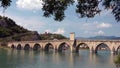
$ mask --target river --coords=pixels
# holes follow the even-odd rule
[[[114,55],[108,52],[109,51],[102,51],[97,53],[99,54],[92,54],[88,52],[90,51],[86,50],[80,50],[80,52],[78,53],[64,52],[60,53],[56,52],[52,52],[36,51],[32,51],[32,50],[30,51],[20,50],[5,48],[0,48],[0,68],[116,68],[113,60],[114,59]]]

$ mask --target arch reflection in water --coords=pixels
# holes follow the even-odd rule
[[[108,47],[109,46],[103,43],[102,43],[98,45],[95,50],[95,53],[99,53],[97,52],[102,53],[106,53],[106,51],[110,53],[110,48]]]
[[[61,52],[70,51],[70,46],[66,43],[64,42],[60,44],[58,48],[58,52]]]

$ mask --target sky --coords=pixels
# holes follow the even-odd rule
[[[29,30],[36,31],[41,34],[41,33],[48,32],[59,34],[61,34],[68,37],[71,32],[75,32],[75,36],[78,37],[85,37],[102,36],[119,36],[120,38],[120,31],[119,26],[120,28],[120,22],[117,22],[111,12],[111,10],[107,10],[101,9],[103,10],[100,14],[96,15],[94,18],[79,18],[75,11],[76,7],[75,8],[75,4],[72,6],[68,7],[68,8],[65,12],[66,16],[64,20],[60,22],[54,20],[52,17],[48,18],[43,17],[43,11],[41,10],[42,6],[42,1],[38,0],[12,0],[12,3],[10,7],[6,10],[5,15],[6,16],[14,20],[16,23],[17,24],[24,27],[25,28]],[[2,7],[0,10],[1,10],[0,14],[3,15],[2,11]]]

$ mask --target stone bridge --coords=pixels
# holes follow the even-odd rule
[[[51,48],[56,51],[60,51],[64,50],[63,47],[68,47],[69,48],[71,52],[78,52],[79,51],[79,47],[84,44],[87,46],[88,46],[88,47],[91,53],[92,52],[97,53],[98,47],[102,45],[107,46],[111,52],[112,53],[118,52],[118,50],[120,47],[120,40],[42,40],[40,41],[26,41],[14,42],[10,42],[8,43],[8,47],[12,48],[21,49],[27,50],[31,49],[36,50],[40,49],[43,50],[49,50]]]
[[[104,46],[108,47],[108,48],[111,52],[112,53],[117,53],[119,48],[120,48],[120,40],[75,40],[75,35],[74,33],[70,33],[70,39],[64,40],[47,40],[33,41],[27,41],[13,42],[8,42],[8,47],[13,48],[19,49],[30,50],[30,49],[37,50],[43,50],[48,51],[49,49],[53,49],[55,51],[62,51],[68,49],[72,52],[79,52],[79,50],[80,46],[85,45],[89,48],[90,52],[98,53],[97,52],[100,46]]]

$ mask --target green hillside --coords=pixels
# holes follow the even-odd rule
[[[46,34],[37,34],[39,33],[35,31],[31,31],[24,28],[16,24],[15,21],[14,21],[11,19],[7,17],[4,17],[0,16],[0,41],[26,41],[41,40],[46,40],[61,39],[66,39],[66,37],[60,34],[54,34],[50,33]]]
[[[57,40],[64,39],[68,39],[66,37],[60,34],[56,34],[48,33],[43,33],[45,34],[40,34],[41,40]]]
[[[9,36],[21,33],[23,33],[30,32],[26,29],[25,29],[22,27],[16,24],[15,23],[12,19],[5,17],[1,17],[0,15],[0,38],[8,37]]]
[[[7,17],[4,17],[0,16],[0,41],[4,41],[2,40],[9,41],[19,41],[24,40],[22,41],[29,40],[39,40],[40,38],[38,33],[34,31],[30,31],[18,25],[11,19]]]

